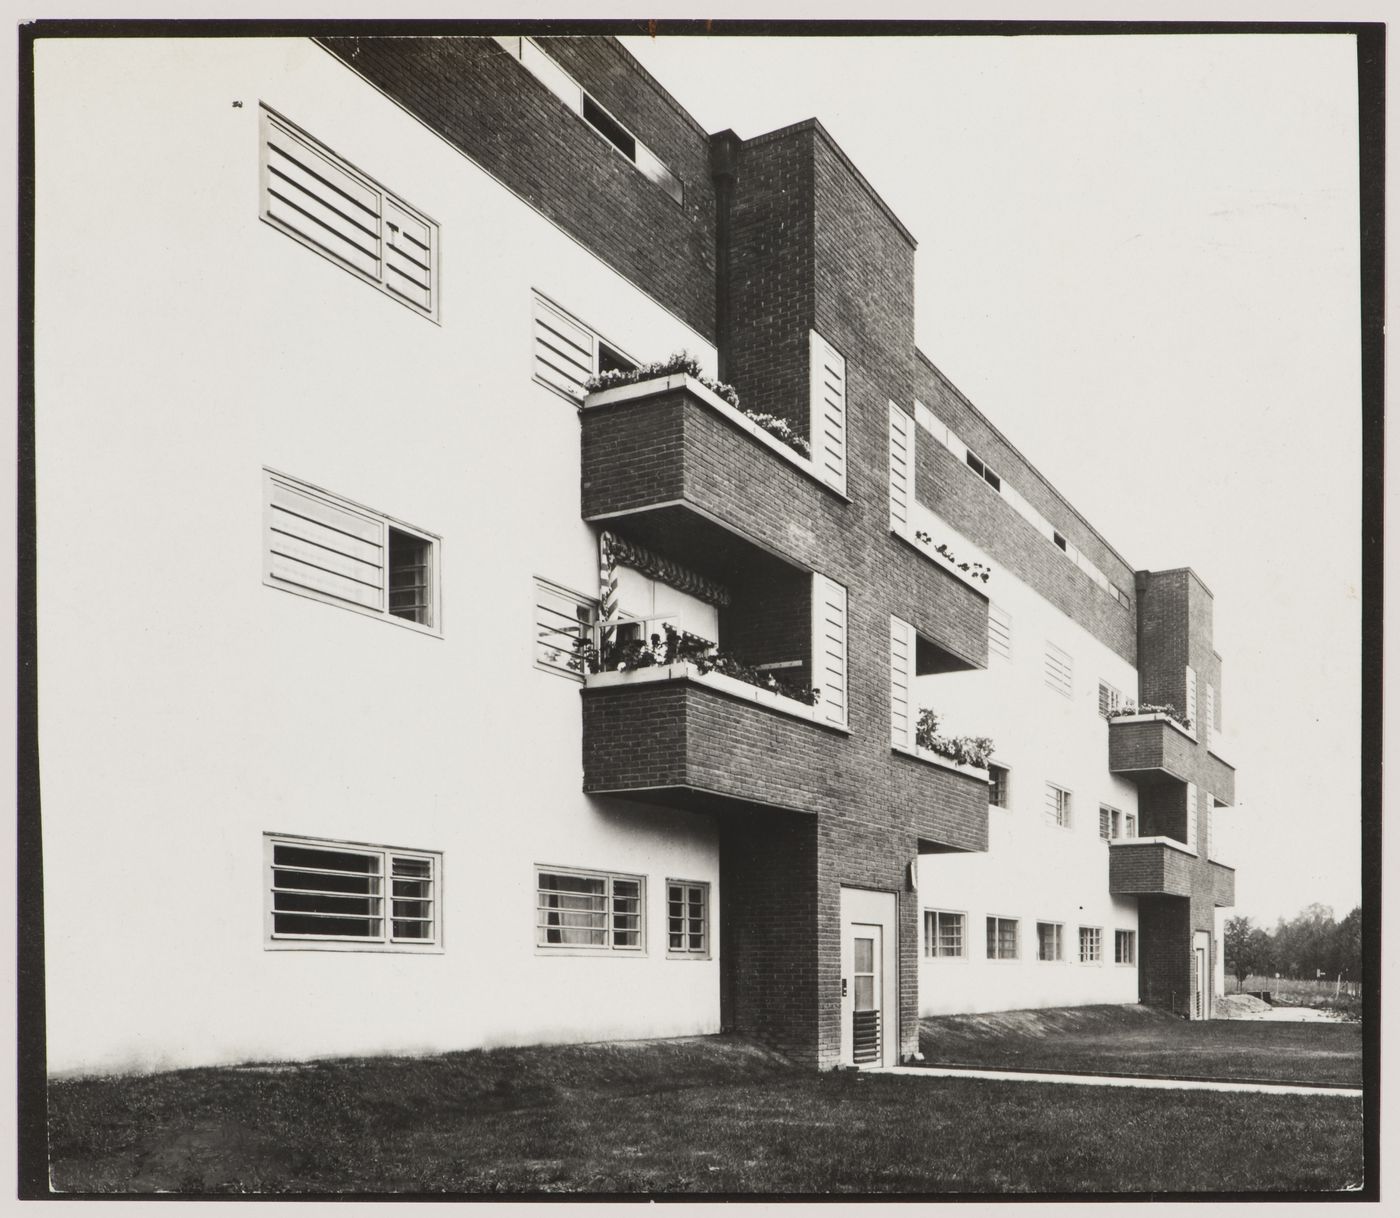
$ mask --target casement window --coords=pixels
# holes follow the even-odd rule
[[[1106,718],[1119,708],[1121,696],[1120,691],[1104,680],[1100,680],[1098,687],[1098,713]]]
[[[992,763],[988,768],[988,799],[989,805],[1003,809],[1009,809],[1009,769]]]
[[[927,957],[940,958],[966,958],[965,935],[965,914],[958,912],[926,910],[924,914],[925,941],[924,952]]]
[[[1099,836],[1105,840],[1111,840],[1113,836],[1112,827],[1112,809],[1101,805],[1099,809]]]
[[[1102,963],[1102,929],[1097,927],[1079,927],[1079,962],[1084,963]]]
[[[1071,697],[1073,690],[1073,660],[1071,654],[1048,641],[1045,646],[1044,669],[1045,682],[1048,687],[1066,697]]]
[[[590,94],[531,38],[498,36],[494,40],[544,85],[597,134],[678,204],[683,204],[684,192],[680,179],[628,129]]]
[[[1133,965],[1136,961],[1136,932],[1131,930],[1120,930],[1115,930],[1115,963],[1122,965]]]
[[[1058,923],[1037,922],[1037,959],[1041,961],[1063,961],[1063,925]]]
[[[847,722],[847,649],[848,645],[847,588],[820,573],[813,573],[811,638],[812,642],[812,686],[820,691],[818,707],[824,722],[844,727]]]
[[[994,603],[988,603],[988,646],[989,654],[1011,660],[1012,649],[1011,636],[1012,618],[1009,612]]]
[[[1071,828],[1071,792],[1047,781],[1045,797],[1045,816],[1047,821],[1065,829]]]
[[[640,953],[644,947],[645,879],[640,876],[539,867],[537,871],[537,946],[542,949],[575,949],[604,952],[616,951]]]
[[[297,479],[264,469],[264,584],[440,635],[440,538]]]
[[[986,958],[990,960],[1013,960],[1019,958],[1019,923],[1017,919],[989,916],[986,920]]]
[[[1197,842],[1198,820],[1198,792],[1195,783],[1187,782],[1186,787],[1186,836],[1185,843],[1189,849],[1195,849]]]
[[[889,417],[889,470],[890,526],[895,533],[903,535],[909,530],[910,505],[915,499],[916,468],[915,459],[917,429],[913,419],[892,400],[888,403]]]
[[[438,319],[438,224],[363,174],[296,126],[264,107],[261,113],[260,213],[264,221],[414,310],[434,320]]]
[[[1099,826],[1100,836],[1106,840],[1117,840],[1125,835],[1125,817],[1121,810],[1108,805],[1100,805],[1099,814]],[[1127,815],[1126,822],[1135,825],[1135,817],[1132,813]],[[1135,836],[1135,833],[1128,833],[1127,836]]]
[[[1195,730],[1197,713],[1197,687],[1195,670],[1191,666],[1186,666],[1185,673],[1185,716],[1191,729]]]
[[[441,853],[264,834],[267,947],[323,947],[335,950],[421,950],[441,947]]]
[[[809,363],[810,375],[809,410],[811,459],[818,475],[824,482],[844,496],[846,489],[847,410],[846,364],[843,356],[815,331],[809,331]]]
[[[1124,832],[1123,836],[1128,839],[1132,839],[1137,837],[1137,814],[1130,812],[1124,815]]]
[[[539,293],[533,295],[533,380],[576,403],[581,402],[588,392],[585,386],[589,378],[601,372],[631,370],[638,366],[636,362],[605,341],[593,330]]]
[[[1000,492],[1002,483],[999,475],[984,463],[972,450],[968,449],[965,455],[966,464],[990,486]]]
[[[589,638],[597,615],[596,601],[538,577],[535,582],[535,667],[582,681],[582,668],[570,665],[578,656],[577,644]]]
[[[690,958],[707,958],[710,953],[709,918],[709,885],[705,883],[673,880],[667,880],[668,954]]]

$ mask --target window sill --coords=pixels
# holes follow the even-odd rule
[[[836,497],[848,504],[852,502],[849,496],[821,478],[814,463],[754,423],[741,412],[688,374],[678,373],[672,375],[590,393],[582,404],[583,410],[631,400],[642,399],[684,388],[694,397],[732,425],[747,433],[758,442]]]
[[[918,747],[912,749],[896,744],[891,744],[892,751],[935,766],[984,782],[989,782],[989,771],[986,769],[963,764],[929,750]]]
[[[605,688],[626,685],[636,685],[678,680],[689,681],[794,718],[801,719],[846,735],[851,734],[848,726],[827,721],[821,714],[821,704],[810,706],[787,696],[753,686],[735,678],[714,672],[702,673],[692,664],[683,663],[632,670],[591,673],[584,680],[585,688]]]
[[[534,954],[538,957],[585,957],[599,959],[615,958],[620,959],[646,959],[648,953],[643,949],[629,949],[582,946],[537,946]]]
[[[445,948],[440,944],[420,945],[410,944],[363,943],[346,940],[328,940],[324,941],[287,939],[266,940],[263,945],[265,951],[314,951],[371,953],[393,955],[445,955]]]

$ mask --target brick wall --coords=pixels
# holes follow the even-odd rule
[[[675,202],[490,38],[381,38],[329,37],[317,41],[621,273],[709,339],[714,340],[715,222],[707,135],[613,39],[541,38],[540,44],[677,175],[684,185],[684,205]],[[432,212],[429,200],[413,200]]]
[[[1139,897],[1139,997],[1143,1003],[1166,1008],[1175,1007],[1182,1015],[1188,1011],[1191,991],[1191,901],[1178,897]]]
[[[1150,782],[1161,781],[1163,773],[1169,773],[1182,782],[1191,780],[1200,763],[1197,757],[1197,743],[1162,719],[1142,722],[1109,721],[1109,771],[1133,778],[1138,772],[1149,771],[1140,779]]]
[[[1110,850],[1109,884],[1111,893],[1126,895],[1163,895],[1190,896],[1193,878],[1190,858],[1181,852],[1159,843],[1144,842],[1136,845],[1114,845]]]

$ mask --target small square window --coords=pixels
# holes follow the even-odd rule
[[[709,887],[707,883],[667,880],[668,955],[697,959],[708,958],[710,954],[709,923]]]
[[[925,956],[936,958],[962,958],[966,956],[964,935],[965,923],[965,914],[958,912],[926,910],[924,915],[925,925]]]

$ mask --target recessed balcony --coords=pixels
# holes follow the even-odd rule
[[[1111,773],[1145,784],[1169,781],[1186,782],[1191,780],[1194,770],[1195,738],[1166,714],[1154,713],[1115,718],[1109,721],[1109,769]]]

